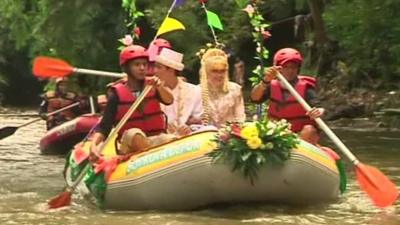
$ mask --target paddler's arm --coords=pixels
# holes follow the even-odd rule
[[[154,76],[152,77],[146,81],[148,84],[152,85],[156,88],[157,94],[161,103],[162,103],[165,105],[169,105],[173,103],[174,99],[172,94],[170,90],[166,88],[163,81],[161,81],[158,77],[154,77]]]
[[[316,107],[320,102],[317,95],[315,89],[310,88],[312,89],[307,89],[306,94],[306,100],[312,108],[307,114],[311,119],[315,119],[321,117],[323,117],[325,114],[325,109],[320,107]]]
[[[105,108],[105,110],[101,120],[97,127],[95,128],[95,132],[92,137],[91,148],[91,160],[95,162],[100,155],[98,151],[98,147],[97,147],[100,143],[104,141],[109,134],[114,124],[115,120],[115,116],[117,112],[118,108],[118,98],[114,91],[110,90],[109,92],[108,90],[107,104]]]
[[[252,102],[257,103],[261,103],[268,99],[267,93],[269,93],[270,85],[269,83],[266,83],[262,81],[260,83],[255,86],[254,87],[251,92],[250,98]]]
[[[277,74],[280,67],[277,67],[273,66],[275,67],[270,67],[266,69],[265,74],[263,78],[259,84],[258,84],[252,89],[250,97],[252,102],[257,103],[261,103],[266,100],[269,99],[270,88],[270,84],[271,80],[275,79]]]

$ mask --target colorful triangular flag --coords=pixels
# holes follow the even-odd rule
[[[209,26],[211,26],[220,30],[223,30],[223,26],[220,20],[218,15],[215,13],[211,11],[208,11],[207,9],[207,22]]]
[[[160,27],[158,31],[157,32],[156,36],[158,36],[165,33],[176,30],[185,30],[185,26],[179,21],[176,19],[169,17],[167,17],[163,22]]]
[[[152,42],[149,46],[147,50],[149,56],[149,60],[150,62],[154,62],[155,61],[155,57],[158,55],[159,47],[155,44]]]
[[[185,0],[174,0],[174,7],[177,8],[175,7],[180,7],[182,4],[183,6],[183,4]]]

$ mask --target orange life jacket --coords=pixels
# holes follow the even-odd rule
[[[47,99],[48,103],[47,109],[47,113],[50,113],[56,110],[60,109],[76,102],[76,99],[77,95],[76,94],[72,92],[68,92],[62,96],[58,96],[55,91],[50,91],[46,92],[45,97]],[[72,108],[63,111],[57,114],[65,118],[66,120],[70,120],[77,116],[74,113]],[[48,120],[52,120],[56,117],[53,116],[49,116]]]
[[[310,119],[306,114],[306,112],[304,109],[292,95],[289,95],[287,99],[284,99],[283,94],[283,90],[279,81],[277,80],[272,80],[270,88],[270,102],[269,106],[268,111],[269,118],[278,120],[285,119],[292,124],[291,129],[294,132],[299,132],[304,126],[309,124],[316,126],[315,121]],[[316,84],[315,78],[306,76],[298,76],[298,81],[294,87],[297,92],[304,98],[305,98],[307,90],[310,88],[315,88]]]
[[[140,105],[131,116],[119,132],[119,137],[121,137],[124,131],[131,128],[139,128],[148,136],[156,135],[165,132],[167,127],[167,122],[166,117],[162,111],[157,96],[156,90],[152,89],[146,96],[143,101]],[[118,123],[136,100],[138,96],[137,96],[130,91],[124,83],[118,83],[112,86],[115,91],[119,100],[117,113],[115,119]]]

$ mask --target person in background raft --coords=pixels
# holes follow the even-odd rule
[[[94,161],[100,157],[98,150],[98,146],[109,134],[111,130],[122,118],[143,90],[146,85],[152,85],[153,87],[139,107],[131,116],[118,133],[118,140],[120,144],[117,150],[118,154],[138,153],[146,150],[152,146],[156,140],[159,140],[160,135],[166,132],[167,127],[166,118],[161,109],[160,103],[167,105],[172,104],[173,100],[173,96],[160,79],[154,76],[147,77],[148,61],[148,55],[146,49],[138,45],[132,45],[124,48],[120,54],[120,64],[123,70],[127,75],[127,82],[119,82],[111,86],[107,92],[107,104],[104,111],[102,119],[97,127],[92,139],[90,159]]]
[[[200,79],[200,85],[202,93],[202,101],[205,113],[203,119],[206,124],[214,125],[218,128],[225,124],[227,122],[243,122],[246,117],[244,107],[243,94],[242,96],[241,86],[233,82],[230,82],[228,73],[229,71],[228,57],[225,52],[220,49],[214,48],[209,48],[201,58]]]
[[[56,81],[56,86],[54,91],[49,91],[41,96],[43,100],[40,105],[39,114],[42,119],[46,121],[47,130],[50,130],[52,128],[72,119],[81,114],[82,106],[86,104],[79,97],[75,92],[68,91],[67,80],[66,78],[57,78]],[[56,114],[51,116],[47,116],[47,114],[72,104],[79,101],[83,103],[79,106],[68,109]]]
[[[103,94],[99,95],[97,97],[97,105],[98,111],[100,114],[104,114],[103,113],[107,104],[107,96]]]
[[[291,123],[291,130],[294,132],[299,132],[300,138],[314,144],[318,143],[320,136],[314,119],[323,115],[325,110],[322,108],[313,108],[308,112],[303,108],[276,77],[277,73],[280,72],[296,90],[311,106],[315,106],[317,104],[316,81],[313,77],[299,75],[300,69],[303,59],[299,51],[292,48],[285,48],[276,52],[273,60],[274,66],[267,69],[263,80],[257,85],[253,89],[250,96],[252,101],[258,103],[268,100],[270,100],[268,111],[268,117],[275,120],[285,119]]]
[[[245,62],[238,57],[235,60],[233,75],[234,80],[235,82],[243,87],[245,84],[245,79],[244,81],[245,73]]]
[[[159,77],[171,91],[174,97],[174,103],[170,105],[162,105],[162,109],[167,116],[168,122],[168,133],[178,134],[176,136],[183,136],[191,133],[190,125],[195,124],[201,124],[201,119],[203,111],[200,87],[186,82],[178,77],[179,72],[183,70],[184,66],[182,62],[183,54],[179,53],[165,47],[155,59],[155,67],[154,69],[155,75]]]

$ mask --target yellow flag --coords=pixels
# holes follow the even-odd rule
[[[156,36],[158,36],[165,33],[176,30],[185,30],[185,26],[179,21],[173,18],[167,17],[163,22],[160,27],[158,31],[157,32]]]

